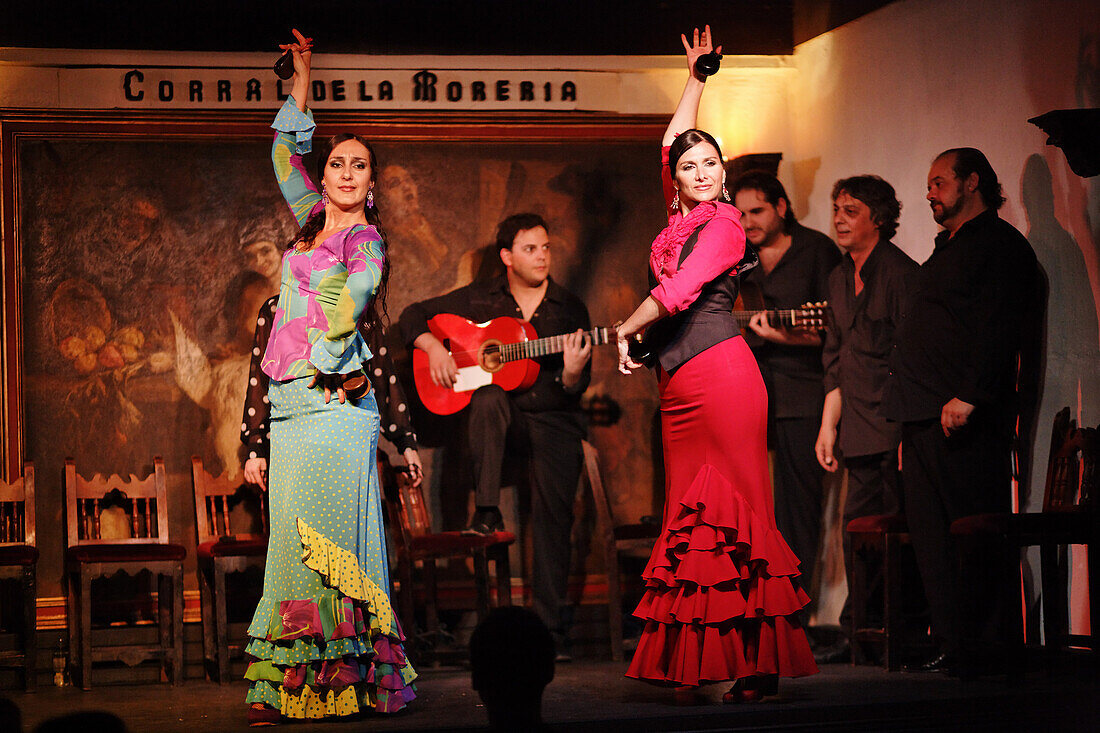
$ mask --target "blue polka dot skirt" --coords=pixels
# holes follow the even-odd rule
[[[335,397],[326,405],[322,390],[306,388],[310,378],[270,382],[271,430],[269,481],[270,532],[263,593],[248,632],[247,654],[253,659],[245,676],[250,682],[247,703],[267,703],[292,720],[355,715],[364,711],[397,712],[415,697],[415,672],[404,656],[403,636],[390,601],[386,547],[376,463],[379,417],[373,391],[357,402],[341,404]]]

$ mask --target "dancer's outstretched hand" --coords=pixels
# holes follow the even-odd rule
[[[696,27],[693,32],[693,38],[690,44],[685,34],[680,36],[685,49],[689,71],[698,81],[705,81],[705,77],[697,74],[695,70],[695,63],[700,56],[713,52],[721,54],[722,46],[714,48],[711,31],[708,23],[704,28],[702,32]]]

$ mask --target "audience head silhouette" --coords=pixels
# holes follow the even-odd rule
[[[470,640],[470,653],[472,672],[472,685],[486,705],[491,727],[496,730],[532,730],[541,726],[541,706],[543,689],[554,677],[555,645],[549,629],[533,611],[521,607],[501,607],[493,610],[476,628]]]

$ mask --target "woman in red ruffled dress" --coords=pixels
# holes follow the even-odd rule
[[[776,692],[778,676],[803,676],[817,672],[799,616],[809,598],[796,582],[799,562],[776,528],[767,460],[766,431],[767,395],[759,369],[731,313],[738,286],[738,275],[758,262],[725,190],[723,161],[717,142],[708,133],[694,129],[705,78],[695,71],[695,60],[713,49],[709,26],[690,43],[682,36],[690,72],[683,95],[664,137],[662,179],[671,214],[668,225],[653,242],[650,260],[650,294],[618,330],[619,366],[623,374],[641,366],[628,352],[628,345],[644,331],[646,349],[655,357],[660,389],[662,440],[666,471],[666,500],[662,531],[643,575],[647,590],[634,614],[646,623],[627,676],[677,687],[677,698],[692,697],[699,685],[733,680],[724,702],[753,702]]]

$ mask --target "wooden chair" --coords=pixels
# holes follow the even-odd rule
[[[587,481],[592,491],[599,524],[608,583],[609,629],[612,660],[623,661],[623,643],[622,594],[619,570],[619,553],[624,550],[641,549],[650,550],[661,529],[657,523],[642,523],[623,525],[615,525],[610,503],[605,490],[599,466],[598,450],[588,441],[583,441],[584,469],[581,480]]]
[[[499,531],[487,536],[465,535],[457,531],[433,532],[427,504],[419,487],[414,487],[405,470],[392,468],[384,459],[379,461],[379,471],[383,486],[391,531],[395,542],[400,589],[398,605],[402,623],[409,634],[414,628],[414,566],[421,562],[424,589],[426,623],[428,634],[437,634],[439,630],[436,571],[436,561],[454,558],[473,558],[477,595],[477,611],[479,622],[489,612],[491,595],[487,559],[493,559],[497,581],[497,605],[511,606],[511,577],[508,548],[516,539],[513,532]]]
[[[21,630],[23,635],[21,651],[0,652],[0,667],[14,667],[23,669],[25,690],[30,693],[36,689],[36,565],[38,557],[35,535],[34,465],[29,462],[24,465],[23,476],[10,484],[0,481],[0,579],[21,580],[22,619]]]
[[[153,473],[142,481],[132,474],[127,481],[115,475],[104,478],[98,474],[91,479],[81,478],[72,459],[65,461],[65,480],[67,527],[66,577],[68,583],[70,652],[75,666],[79,666],[83,690],[90,690],[93,661],[122,661],[131,666],[152,658],[160,658],[172,683],[179,686],[183,681],[183,561],[187,550],[181,545],[169,543],[165,470],[162,459],[158,455],[153,462]],[[134,575],[146,569],[158,579],[159,643],[150,645],[120,645],[91,648],[91,582],[93,578],[108,577],[118,572]],[[130,537],[125,539],[102,538],[100,518],[104,498],[115,491],[120,492],[129,523]]]
[[[881,644],[883,648],[882,663],[888,671],[900,670],[902,649],[910,642],[904,628],[902,572],[903,552],[911,546],[905,515],[870,515],[852,519],[845,528],[850,540],[845,560],[852,572],[852,585],[849,589],[851,613],[848,632],[851,645],[853,665],[867,662],[863,646],[867,642]],[[881,626],[869,626],[869,611],[867,558],[870,553],[882,559],[883,605]]]
[[[226,575],[230,573],[242,573],[250,567],[257,567],[262,571],[265,565],[268,539],[268,521],[266,493],[241,481],[230,481],[224,473],[215,477],[206,472],[201,457],[192,456],[192,473],[198,542],[197,553],[202,614],[204,664],[209,675],[223,685],[229,679],[229,655],[243,653],[244,643],[229,644],[228,632]],[[252,497],[258,500],[259,532],[241,532],[231,521],[233,506]]]
[[[961,518],[952,524],[951,531],[959,546],[960,558],[973,557],[977,551],[991,549],[1003,562],[994,570],[1002,576],[998,584],[1005,610],[1020,608],[1020,565],[1022,548],[1039,545],[1045,644],[1049,647],[1084,646],[1097,651],[1095,625],[1090,636],[1069,634],[1068,592],[1063,564],[1064,548],[1070,545],[1087,545],[1089,573],[1090,618],[1095,619],[1095,601],[1100,590],[1100,556],[1096,543],[1100,532],[1100,513],[1096,508],[1097,488],[1100,481],[1097,454],[1100,449],[1100,428],[1077,429],[1067,406],[1054,419],[1042,512],[984,514]],[[977,637],[975,609],[965,608],[965,638]],[[1005,629],[1013,635],[1004,641],[1018,652],[1022,649],[1022,629],[1017,625]],[[988,573],[990,569],[967,562],[962,565],[963,583],[970,573]]]

